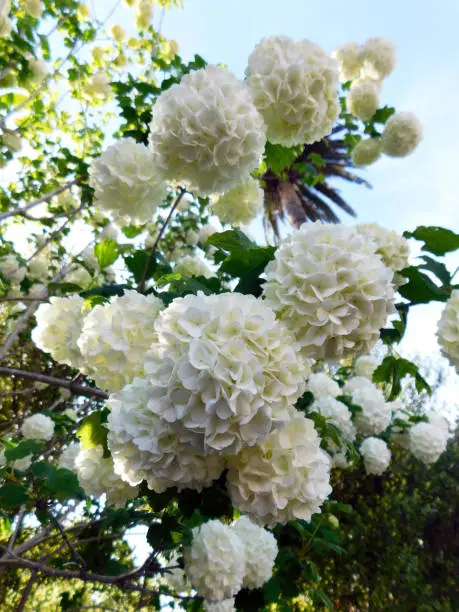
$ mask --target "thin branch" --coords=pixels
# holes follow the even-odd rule
[[[49,301],[49,297],[44,297],[40,298],[29,296],[24,296],[20,297],[1,297],[0,299],[0,303],[3,302],[20,302],[27,301],[40,302],[44,302]]]
[[[149,257],[147,261],[144,269],[137,289],[139,292],[143,292],[145,287],[145,283],[148,271],[153,261],[155,252],[160,241],[172,216],[174,212],[177,208],[183,196],[186,192],[185,188],[180,188],[179,193],[176,199],[171,208],[167,217],[159,231],[154,243]]]
[[[0,366],[0,375],[16,376],[23,378],[57,386],[68,389],[73,393],[77,395],[81,395],[89,397],[94,397],[102,399],[108,399],[109,395],[104,391],[100,389],[80,385],[74,383],[70,380],[63,379],[35,372],[26,371],[14,368]]]
[[[32,588],[37,580],[38,576],[37,572],[33,571],[31,576],[21,596],[21,599],[16,609],[16,612],[22,612],[24,611],[27,600],[30,595]]]
[[[68,537],[57,518],[56,518],[48,508],[48,515],[50,516],[51,520],[54,525],[58,530],[64,541],[66,545],[69,549],[72,556],[77,563],[82,569],[86,573],[88,570],[88,566],[86,562],[83,557],[79,554],[73,546]]]
[[[13,533],[10,538],[8,542],[7,549],[7,554],[12,551],[15,542],[19,534],[25,515],[25,509],[21,508],[18,515],[16,525]]]
[[[72,186],[81,182],[82,178],[80,177],[69,182],[55,189],[48,193],[31,203],[21,208],[19,207],[11,211],[0,214],[0,221],[1,221],[12,216],[21,215],[25,212],[34,207],[40,204],[48,201],[57,195],[68,189]]]

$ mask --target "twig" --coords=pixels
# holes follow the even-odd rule
[[[145,287],[145,282],[147,277],[148,271],[153,261],[155,252],[159,243],[174,212],[180,203],[181,199],[186,192],[185,188],[181,188],[177,197],[171,208],[167,217],[159,231],[154,243],[149,257],[147,261],[144,269],[137,289],[139,292],[143,292]]]
[[[85,575],[88,570],[88,566],[86,562],[83,557],[79,554],[73,546],[59,522],[57,518],[56,518],[48,508],[48,513],[54,526],[57,528],[64,541],[66,545],[69,549],[72,556],[74,558],[78,565],[80,565]]]
[[[41,302],[45,302],[49,300],[49,297],[44,297],[40,298],[29,296],[24,296],[20,297],[1,297],[0,299],[0,303],[3,302],[19,302],[28,301]]]
[[[0,375],[18,376],[18,377],[37,381],[57,386],[68,389],[73,393],[77,395],[81,395],[89,397],[94,397],[108,400],[109,394],[102,390],[97,388],[88,387],[74,383],[70,380],[55,377],[35,372],[26,371],[14,368],[0,366]]]
[[[17,522],[13,533],[10,538],[8,542],[7,549],[7,554],[12,551],[15,542],[19,534],[25,515],[25,509],[21,508],[18,515],[17,520]]]
[[[21,599],[16,609],[16,612],[23,612],[28,598],[31,592],[32,588],[36,581],[38,576],[36,571],[33,571],[31,576],[21,596]]]
[[[21,215],[25,212],[34,207],[40,204],[48,201],[57,195],[68,189],[72,186],[81,182],[82,178],[80,177],[69,182],[55,189],[48,193],[31,203],[21,208],[17,208],[11,211],[0,214],[0,221],[1,221],[12,216]]]

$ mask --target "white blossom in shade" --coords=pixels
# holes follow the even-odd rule
[[[374,372],[380,363],[379,359],[371,355],[362,355],[355,360],[354,369],[357,376],[361,376],[367,378],[371,380]]]
[[[99,497],[105,493],[107,498],[107,504],[123,507],[127,500],[135,498],[138,492],[137,488],[131,486],[125,482],[114,472],[113,461],[111,457],[104,458],[104,453],[102,445],[90,448],[81,450],[75,458],[75,469],[78,479],[80,485],[88,496]]]
[[[307,40],[297,42],[286,36],[277,36],[262,39],[256,46],[249,57],[246,73],[248,83],[252,91],[255,103],[266,123],[268,140],[274,144],[280,144],[288,147],[319,141],[330,133],[339,113],[338,93],[338,64],[318,46]]]
[[[345,82],[359,78],[363,60],[362,55],[362,48],[359,44],[350,42],[338,47],[333,53],[332,56],[338,63],[340,78],[341,82]]]
[[[408,241],[401,235],[395,231],[383,227],[375,223],[363,223],[356,226],[357,230],[370,238],[376,244],[376,253],[380,255],[383,262],[386,266],[395,272],[400,271],[407,267],[410,251]]]
[[[392,157],[404,157],[413,152],[420,142],[422,138],[422,125],[417,117],[412,112],[400,112],[391,116],[386,123],[381,140],[382,152]]]
[[[192,229],[191,229],[186,232],[186,241],[188,245],[194,246],[198,243],[199,239],[199,231]]]
[[[228,491],[234,506],[249,515],[250,519],[256,523],[272,527],[277,523],[286,524],[289,520],[300,519],[310,521],[312,514],[320,512],[321,506],[332,490],[329,482],[331,463],[329,455],[320,448],[320,439],[312,421],[298,412],[285,427],[270,434],[266,441],[251,447],[244,447],[239,454],[228,459]]]
[[[444,308],[437,327],[437,339],[444,357],[448,359],[451,365],[455,367],[459,374],[459,290],[453,290]]]
[[[199,276],[203,276],[209,278],[213,276],[213,272],[209,267],[203,260],[196,256],[187,255],[180,259],[174,267],[174,271],[186,277]]]
[[[233,523],[232,528],[237,534],[245,545],[245,572],[243,583],[243,588],[254,589],[261,588],[272,576],[275,561],[278,551],[277,541],[271,532],[251,522],[247,516],[242,516]]]
[[[436,412],[430,411],[426,415],[430,424],[437,428],[441,430],[447,438],[450,436],[449,425],[448,420],[444,417]]]
[[[18,259],[15,254],[9,254],[0,258],[0,274],[9,281],[14,284],[18,284],[22,282],[26,275],[27,271],[26,267],[23,266]]]
[[[368,121],[375,113],[379,105],[379,86],[374,82],[370,80],[362,80],[362,81],[354,83],[351,87],[347,100],[347,105],[350,112],[355,116],[364,121]]]
[[[207,456],[197,451],[188,443],[189,437],[182,442],[169,423],[155,415],[148,407],[150,392],[148,383],[145,379],[135,378],[133,382],[117,393],[112,394],[107,404],[110,410],[107,427],[109,431],[108,442],[113,458],[115,469],[122,479],[133,485],[138,484],[145,479],[150,489],[160,493],[173,486],[200,490],[209,485],[220,476],[224,468],[224,460],[217,455]]]
[[[232,225],[246,225],[256,218],[263,210],[264,192],[260,187],[258,181],[251,178],[248,181],[231,189],[220,197],[216,198],[212,206],[213,212],[220,218],[223,223],[228,223]]]
[[[381,143],[379,139],[375,138],[367,138],[359,141],[352,151],[351,157],[353,163],[356,167],[371,165],[379,159],[381,155]]]
[[[247,180],[251,171],[258,167],[266,141],[263,119],[255,107],[248,87],[224,67],[208,66],[184,76],[179,84],[174,85],[160,95],[154,107],[149,139],[153,155],[153,163],[167,180],[176,180],[202,196],[223,192]]]
[[[332,459],[332,463],[333,467],[336,467],[342,469],[349,469],[353,463],[347,459],[345,451],[341,451],[339,452],[333,453],[331,457]]]
[[[95,189],[95,205],[100,209],[116,215],[124,215],[131,223],[141,223],[150,221],[158,206],[165,198],[167,194],[167,186],[159,177],[150,151],[145,145],[138,143],[132,138],[124,138],[107,148],[102,155],[94,160],[89,168],[90,186]]]
[[[32,280],[45,279],[47,278],[49,273],[50,265],[49,257],[45,254],[39,254],[31,260],[28,264],[27,276]]]
[[[93,282],[93,277],[89,271],[85,267],[80,265],[76,265],[71,268],[68,273],[65,279],[66,282],[77,285],[83,289],[87,289]]]
[[[370,435],[382,433],[390,424],[392,416],[392,412],[390,404],[386,402],[383,393],[369,381],[369,385],[357,389],[351,393],[352,403],[361,407],[361,411],[356,413],[354,421],[358,431],[365,435]]]
[[[126,290],[123,295],[112,298],[108,304],[98,305],[85,317],[78,346],[84,359],[84,366],[87,372],[101,387],[110,391],[115,391],[132,381],[135,376],[142,376],[145,355],[156,337],[154,323],[163,305],[160,299],[152,295],[145,296],[133,290]]]
[[[48,69],[46,64],[44,60],[40,58],[36,58],[32,56],[28,60],[28,69],[30,70],[31,74],[29,78],[31,83],[36,86],[44,80],[48,73]]]
[[[321,397],[314,401],[310,408],[309,407],[310,412],[317,412],[327,419],[328,422],[337,427],[346,441],[351,442],[355,440],[356,434],[356,429],[352,421],[352,416],[350,410],[344,403],[339,401],[332,397]]]
[[[380,475],[386,471],[390,463],[391,457],[391,453],[385,441],[375,437],[367,437],[362,443],[360,447],[360,452],[363,458],[365,469],[367,474]]]
[[[184,548],[184,566],[186,575],[199,594],[211,602],[224,600],[232,597],[241,589],[245,572],[245,544],[231,527],[218,520],[211,520],[192,530],[192,545]]]
[[[342,393],[339,386],[327,373],[322,372],[320,373],[314,373],[309,376],[307,383],[307,391],[311,392],[315,398],[328,397],[326,396],[336,397]]]
[[[58,468],[64,468],[75,472],[75,464],[76,458],[81,451],[81,447],[79,442],[71,442],[68,446],[64,448],[58,460]]]
[[[172,424],[197,436],[205,453],[237,453],[243,445],[252,445],[264,439],[274,429],[282,426],[289,420],[292,407],[304,390],[304,380],[308,374],[308,366],[299,355],[293,338],[271,309],[251,295],[228,293],[207,296],[201,293],[176,299],[159,316],[156,325],[159,340],[147,357],[145,371],[153,389],[149,406],[151,410]]]
[[[408,433],[409,443],[409,448],[415,457],[427,465],[436,462],[441,455],[446,449],[448,438],[448,434],[441,428],[431,423],[421,422],[414,425],[410,428]]]
[[[82,330],[83,320],[83,314],[82,310],[84,302],[83,298],[75,295],[70,297],[51,297],[48,303],[40,305],[35,314],[37,325],[32,331],[32,339],[38,348],[49,353],[57,362],[66,364],[79,369],[82,364],[82,357],[77,342]]]
[[[224,600],[214,602],[208,601],[204,601],[204,612],[236,612],[235,602],[234,598],[229,598]]]
[[[269,262],[265,270],[267,281],[263,286],[263,292],[267,302],[293,333],[305,356],[317,359],[337,359],[369,351],[379,338],[379,330],[385,325],[389,313],[393,311],[394,290],[391,283],[393,274],[383,263],[375,251],[374,243],[355,229],[333,224],[317,223],[304,224],[285,239],[277,250],[273,261]]]
[[[25,0],[24,5],[24,9],[27,14],[33,17],[38,19],[42,15],[43,11],[43,7],[41,1],[42,0]]]
[[[396,49],[395,45],[390,39],[379,37],[372,37],[367,40],[364,45],[362,51],[362,58],[363,62],[362,71],[362,75],[377,80],[381,80],[385,78],[394,70],[396,63]]]
[[[49,441],[53,437],[55,424],[53,420],[46,415],[37,413],[25,419],[22,424],[21,431],[25,439],[41,441]]]
[[[25,472],[29,469],[32,463],[32,455],[28,455],[25,457],[17,460],[13,462],[13,468],[17,470]]]

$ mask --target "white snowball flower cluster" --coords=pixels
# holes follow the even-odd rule
[[[185,572],[189,580],[196,589],[198,593],[211,602],[218,602],[232,597],[241,589],[245,572],[245,545],[235,530],[218,520],[212,520],[192,530],[192,545],[184,549]]]
[[[89,96],[93,96],[106,97],[111,93],[111,89],[110,80],[108,76],[102,72],[98,72],[91,77],[86,87],[86,94]]]
[[[153,109],[153,118],[150,128],[150,144],[153,156],[153,163],[161,172],[166,180],[178,180],[192,191],[196,191],[203,196],[225,191],[246,180],[250,172],[258,166],[264,149],[266,138],[263,120],[253,103],[250,92],[246,84],[238,80],[233,74],[223,67],[208,66],[184,76],[179,84],[174,85],[160,95]]]
[[[351,156],[353,164],[357,167],[371,165],[379,159],[381,155],[381,144],[379,139],[375,138],[367,138],[359,141],[352,151]]]
[[[352,421],[352,416],[350,410],[344,403],[339,401],[332,397],[321,397],[314,401],[309,410],[312,412],[318,412],[340,431],[345,440],[351,442],[355,440],[356,434],[356,429]]]
[[[79,369],[82,365],[82,357],[77,342],[82,330],[83,320],[83,307],[84,299],[75,295],[70,297],[51,297],[49,303],[40,305],[35,314],[37,325],[32,331],[32,339],[38,348],[49,353],[57,362],[66,364]]]
[[[243,587],[249,589],[255,589],[260,588],[271,578],[275,561],[278,551],[278,546],[275,538],[272,533],[261,527],[251,522],[247,516],[242,516],[233,523],[232,528],[241,539],[245,546],[245,572],[243,580]]]
[[[26,457],[17,460],[12,463],[12,467],[17,470],[22,471],[27,471],[32,463],[32,455],[27,455]],[[8,462],[6,458],[4,449],[0,449],[0,468],[6,467]]]
[[[442,353],[449,361],[451,365],[455,367],[459,374],[459,290],[453,290],[444,308],[438,324],[437,333],[437,337]]]
[[[35,87],[42,82],[48,73],[48,69],[45,61],[40,58],[36,58],[30,54],[27,56],[28,64],[28,68],[30,71],[29,81]]]
[[[267,281],[262,288],[267,302],[294,334],[305,355],[317,359],[335,359],[369,351],[379,338],[379,330],[385,325],[389,313],[393,311],[392,271],[387,268],[376,253],[374,243],[355,229],[333,224],[308,223],[288,236],[276,251],[275,259],[269,263],[265,270]]]
[[[386,402],[383,393],[372,383],[367,379],[363,379],[367,382],[354,390],[350,394],[353,404],[361,407],[361,411],[356,414],[354,421],[358,431],[365,435],[378,434],[382,432],[389,426],[392,416],[392,412],[390,404]],[[345,388],[345,393],[349,391]]]
[[[339,113],[338,94],[338,68],[336,62],[318,46],[307,40],[297,42],[285,36],[276,36],[262,39],[250,54],[246,71],[247,81],[253,93],[255,103],[266,123],[268,140],[274,144],[280,144],[288,147],[319,141],[330,133]]]
[[[79,483],[87,495],[95,497],[100,497],[105,493],[107,497],[107,504],[123,507],[126,501],[136,497],[137,493],[137,489],[122,481],[119,476],[115,474],[112,459],[103,457],[103,446],[97,446],[90,448],[81,450],[75,458],[75,469]]]
[[[165,198],[167,194],[166,184],[159,177],[150,151],[145,145],[138,143],[132,138],[124,138],[107,148],[101,156],[93,161],[89,169],[90,184],[95,190],[95,205],[101,209],[116,215],[124,215],[131,223],[139,223],[150,221],[158,206]]]
[[[24,9],[27,14],[33,17],[38,19],[42,15],[43,9],[42,5],[41,0],[24,0]]]
[[[298,412],[284,428],[271,434],[265,442],[260,443],[253,447],[245,447],[238,455],[228,459],[228,489],[233,505],[242,511],[246,512],[253,521],[261,525],[273,526],[277,523],[284,524],[295,518],[310,521],[312,514],[319,512],[322,504],[332,491],[329,481],[331,463],[330,458],[320,447],[320,439],[311,421]]]
[[[230,598],[220,601],[216,602],[212,602],[204,601],[204,608],[205,612],[233,612],[236,610],[235,606],[235,602],[234,598]]]
[[[394,70],[396,63],[396,48],[394,43],[389,39],[381,37],[372,37],[367,40],[363,46],[362,51],[362,67],[361,76],[366,77],[380,81],[388,76]]]
[[[0,37],[4,37],[9,35],[11,31],[12,27],[11,22],[9,18],[9,13],[11,9],[11,4],[10,0],[0,0]]]
[[[362,80],[358,82],[354,82],[347,98],[347,103],[349,111],[355,116],[364,121],[367,121],[372,118],[379,106],[379,86],[376,82],[369,80]]]
[[[356,359],[354,366],[355,373],[359,377],[363,377],[367,378],[371,380],[374,372],[380,363],[379,359],[371,355],[362,355]]]
[[[228,223],[232,225],[246,225],[256,218],[263,210],[264,192],[260,187],[258,182],[251,178],[248,181],[233,188],[218,198],[213,202],[212,209],[215,214],[220,218],[223,223]]]
[[[72,442],[66,447],[62,451],[58,461],[58,467],[67,469],[75,472],[75,462],[77,457],[81,450],[81,446],[79,442]]]
[[[202,259],[196,256],[187,255],[180,259],[175,266],[174,271],[186,277],[199,276],[204,276],[205,278],[209,278],[213,276],[212,270],[209,267]]]
[[[111,395],[107,405],[110,409],[107,426],[109,430],[108,442],[113,458],[115,471],[124,480],[132,485],[138,484],[145,479],[150,489],[160,493],[173,486],[200,490],[209,485],[220,476],[224,468],[224,459],[216,455],[207,456],[193,449],[187,441],[181,442],[169,423],[160,418],[149,409],[150,392],[148,382],[144,379],[137,378],[119,392]]]
[[[2,143],[7,149],[13,153],[19,152],[22,147],[22,142],[20,137],[17,132],[8,131],[3,133],[2,138],[1,136]]]
[[[207,224],[202,226],[199,230],[199,234],[198,241],[201,244],[205,244],[208,238],[214,234],[222,231],[222,227],[220,223],[210,220]]]
[[[133,290],[127,290],[122,297],[113,297],[109,304],[98,305],[85,317],[78,346],[84,359],[84,367],[89,375],[93,377],[98,385],[110,391],[115,391],[132,381],[135,376],[142,376],[145,355],[155,338],[154,323],[163,305],[161,300],[152,295],[145,296]]]
[[[374,386],[371,381],[368,377],[362,375],[358,375],[350,378],[347,380],[342,390],[342,395],[346,395],[351,396],[355,391],[366,388],[373,388]]]
[[[381,140],[382,151],[387,155],[394,157],[404,157],[413,152],[420,142],[422,138],[422,126],[418,118],[412,112],[400,112],[391,116],[386,123]]]
[[[31,280],[46,279],[48,275],[50,267],[50,262],[48,254],[40,254],[35,257],[29,262],[28,267],[27,275]]]
[[[446,449],[448,438],[448,434],[443,427],[439,427],[434,423],[421,422],[412,426],[408,431],[409,448],[415,457],[427,465],[435,462]]]
[[[76,265],[71,268],[67,274],[65,281],[79,286],[80,288],[85,289],[89,288],[93,281],[93,277],[89,271],[85,267],[81,265]]]
[[[37,413],[27,418],[23,422],[21,432],[25,439],[41,441],[49,441],[52,437],[54,433],[54,421],[49,417],[45,415]]]
[[[14,284],[18,284],[22,282],[26,275],[27,271],[26,267],[23,266],[18,259],[15,254],[9,254],[0,258],[0,274],[12,283]]]
[[[357,230],[370,238],[376,244],[376,253],[380,255],[383,262],[386,266],[395,272],[401,271],[408,266],[408,262],[410,251],[408,242],[404,237],[393,230],[388,229],[381,226],[376,223],[363,223],[356,226]]]
[[[367,474],[380,475],[386,471],[390,463],[391,457],[391,453],[385,441],[375,437],[367,437],[362,443],[360,447],[360,452],[363,458],[365,469]]]
[[[287,422],[293,405],[304,390],[304,379],[308,373],[306,365],[299,355],[293,338],[267,305],[250,295],[231,293],[209,295],[199,294],[175,299],[159,317],[155,325],[158,336],[158,342],[147,357],[145,371],[153,390],[149,406],[152,411],[174,425],[179,432],[183,429],[197,436],[199,445],[207,453],[237,453],[243,445],[252,445],[264,439],[271,431]]]
[[[307,383],[307,390],[313,394],[315,399],[328,396],[332,397],[336,397],[341,394],[340,387],[328,374],[322,372],[320,373],[314,373],[309,376]]]
[[[347,43],[339,47],[333,52],[332,57],[338,62],[340,78],[342,82],[358,79],[361,71],[363,58],[362,57],[362,48],[359,44],[350,42],[352,43]]]

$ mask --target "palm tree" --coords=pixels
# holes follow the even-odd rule
[[[329,184],[329,178],[339,178],[371,188],[368,182],[349,170],[354,168],[348,152],[348,147],[344,140],[337,135],[345,129],[344,125],[340,124],[335,127],[331,135],[324,139],[310,145],[305,145],[302,152],[295,160],[292,165],[283,172],[282,179],[269,168],[263,175],[265,214],[265,235],[272,229],[276,243],[280,238],[279,221],[287,220],[296,228],[309,221],[321,221],[331,223],[339,223],[340,219],[332,208],[333,204],[355,218],[356,213],[339,194],[339,190]],[[301,170],[305,164],[312,168],[312,174]],[[310,180],[315,174],[323,176],[317,182]],[[324,161],[314,162],[318,158],[311,154],[318,156]]]

